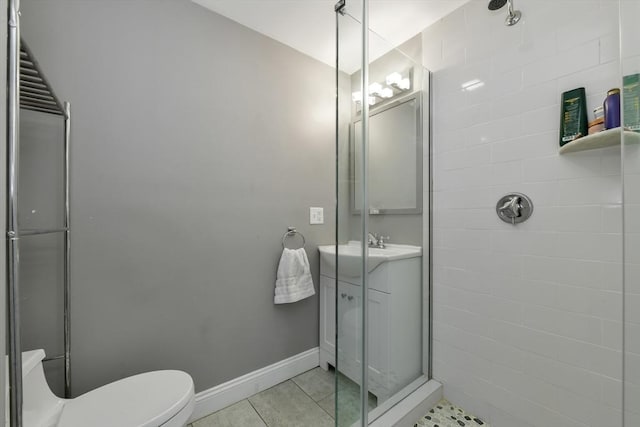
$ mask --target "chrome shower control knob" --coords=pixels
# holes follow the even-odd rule
[[[505,222],[510,223],[514,225],[526,221],[531,215],[533,211],[533,203],[529,197],[520,193],[511,193],[501,198],[496,205],[496,211],[500,219],[501,219]]]

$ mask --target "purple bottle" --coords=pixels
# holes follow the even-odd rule
[[[611,129],[616,128],[621,126],[620,99],[620,89],[615,88],[608,91],[604,104],[605,129]]]

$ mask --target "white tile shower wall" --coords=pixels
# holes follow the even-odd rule
[[[615,148],[558,156],[558,139],[561,92],[581,86],[586,87],[590,111],[603,100],[608,89],[620,86],[618,43],[618,1],[537,1],[516,3],[523,13],[522,23],[510,28],[503,26],[505,11],[488,12],[485,1],[473,0],[423,32],[424,64],[433,71],[434,263],[434,377],[444,383],[445,396],[498,427],[621,426],[621,386],[622,230],[620,150]],[[501,195],[515,191],[530,195],[536,208],[530,220],[515,227],[498,220],[494,206]],[[462,84],[478,79],[485,85],[471,92],[462,90]]]

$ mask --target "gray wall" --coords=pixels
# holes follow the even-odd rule
[[[307,238],[307,248],[317,285],[318,261],[316,245],[330,243],[334,235],[334,69],[185,0],[90,1],[70,0],[23,0],[24,35],[61,98],[72,101],[72,317],[74,385],[76,394],[136,372],[166,368],[182,369],[193,375],[198,392],[318,345],[318,297],[289,305],[273,306],[273,291],[281,237],[288,225],[298,226]],[[325,226],[308,226],[308,206],[325,207]]]

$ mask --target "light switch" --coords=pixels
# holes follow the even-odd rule
[[[310,224],[314,225],[319,224],[324,224],[324,217],[323,208],[321,207],[310,207]]]

